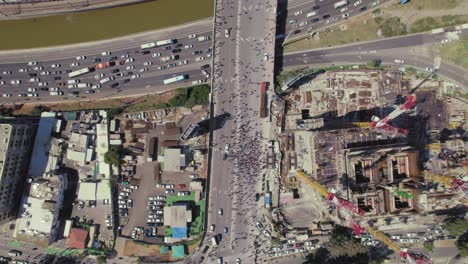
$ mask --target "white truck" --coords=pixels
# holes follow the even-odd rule
[[[211,39],[207,36],[201,36],[199,37],[198,38],[199,43],[200,42],[205,41]]]
[[[215,236],[211,238],[212,245],[213,247],[217,247],[218,245],[218,241],[216,236]]]
[[[104,84],[113,80],[114,80],[114,77],[110,76],[112,77],[108,77],[100,80],[100,84]]]
[[[318,15],[319,14],[315,11],[312,12],[306,14],[307,19],[308,18]]]
[[[76,86],[79,88],[90,88],[93,86],[89,83],[81,83]]]

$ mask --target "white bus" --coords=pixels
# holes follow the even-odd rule
[[[180,76],[171,77],[173,78],[166,79],[163,81],[165,85],[169,84],[183,80],[187,79],[186,78],[186,75],[178,75]]]
[[[348,1],[347,0],[344,0],[337,2],[334,4],[334,8],[338,8],[348,5]]]
[[[90,70],[89,68],[85,68],[75,71],[69,73],[69,77],[71,78],[79,76],[87,73],[91,71]]]
[[[168,39],[166,40],[161,40],[156,42],[156,46],[160,47],[158,46],[160,46],[172,44],[176,43],[176,40],[174,39]]]
[[[141,47],[141,49],[147,49],[151,48],[156,47],[156,43],[154,42],[149,43],[143,44],[139,47]]]

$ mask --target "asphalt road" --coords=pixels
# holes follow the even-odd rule
[[[156,32],[141,33],[116,39],[58,47],[13,51],[6,51],[0,52],[0,81],[5,83],[0,85],[0,103],[18,103],[33,102],[42,103],[69,100],[96,100],[105,98],[161,92],[183,86],[191,85],[193,81],[206,79],[199,69],[203,62],[195,62],[195,58],[201,56],[190,53],[196,50],[202,50],[204,59],[208,60],[206,51],[212,46],[211,40],[199,43],[196,39],[187,39],[187,35],[208,36],[213,35],[210,20],[205,20],[189,24],[161,30]],[[97,89],[69,89],[57,85],[61,82],[69,79],[65,71],[80,69],[86,67],[93,67],[97,64],[91,62],[93,58],[100,58],[104,61],[108,59],[99,55],[104,51],[110,51],[113,56],[118,56],[117,62],[122,60],[120,56],[128,52],[135,62],[98,71],[93,74],[86,74],[78,78],[83,83],[97,84],[99,82],[92,77],[99,72],[111,76],[110,71],[118,68],[122,72],[127,72],[126,67],[130,65],[134,66],[133,74],[137,73],[142,76],[124,83],[123,80],[128,79],[132,75],[121,78],[114,75],[116,80],[108,83]],[[167,67],[170,62],[162,62],[157,58],[134,52],[141,51],[140,44],[168,38],[174,38],[183,45],[193,45],[194,47],[188,50],[182,48],[179,61],[187,60],[189,64],[169,69]],[[331,18],[336,17],[340,10],[334,8],[331,1],[310,1],[298,3],[292,3],[290,8],[281,14],[289,17],[294,16],[296,20],[306,19],[308,9],[315,5],[321,15],[317,24],[318,28],[332,24],[336,21],[327,24],[322,20],[324,15],[329,14]],[[181,74],[186,75],[187,79],[174,85],[162,86],[162,80]],[[41,91],[36,83],[29,83],[29,73],[36,73],[41,82],[47,82]],[[33,67],[27,66],[27,61],[38,61],[38,65],[44,67],[44,70],[32,71]],[[65,96],[51,96],[48,90],[57,87],[63,92]],[[151,53],[160,53],[164,56],[170,53],[161,47],[151,49]],[[286,23],[286,35],[301,27]],[[149,67],[147,72],[139,73],[143,66],[143,62],[151,61],[153,65]],[[350,11],[350,16],[353,15],[354,4],[346,6]],[[87,56],[85,61],[76,61],[76,56]],[[51,69],[51,64],[60,64],[61,68]],[[367,5],[370,0],[363,0],[359,7]],[[73,62],[78,62],[80,66],[74,67],[69,66]],[[28,73],[18,71],[22,68],[30,69]],[[14,80],[18,80],[22,83],[15,85],[10,83]],[[157,66],[166,65],[166,69],[158,70]],[[51,72],[51,75],[40,75],[41,72]],[[119,85],[114,88],[109,87],[115,83]],[[296,12],[303,12],[295,17]],[[61,80],[53,80],[57,76]],[[62,71],[62,73],[53,74],[58,71]],[[92,90],[86,95],[86,90]],[[27,95],[37,94],[37,97]],[[79,92],[79,96],[73,93]]]
[[[376,8],[384,3],[389,2],[389,0],[348,0],[349,4],[335,9],[334,4],[339,1],[336,1],[317,0],[297,5],[280,14],[280,20],[283,20],[284,15],[286,41],[304,37],[320,28],[328,27],[334,24],[342,22],[350,17],[366,12],[371,9]]]
[[[424,33],[394,38],[353,44],[344,46],[291,53],[284,55],[283,62],[283,67],[294,67],[302,65],[337,65],[353,63],[363,64],[372,59],[381,59],[384,64],[394,64],[395,59],[402,59],[406,62],[397,66],[413,66],[421,69],[434,68],[434,58],[427,56],[419,51],[416,47],[429,47],[432,45],[439,45],[443,39],[446,39],[446,34],[454,29],[450,28],[443,32],[434,34],[430,33]],[[468,76],[465,69],[446,62],[442,62],[438,74],[464,86],[468,88]],[[468,29],[461,30],[462,37],[468,35]]]

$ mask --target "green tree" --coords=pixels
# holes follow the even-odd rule
[[[119,115],[124,112],[124,109],[122,108],[112,108],[107,110],[107,114],[110,119],[113,119],[114,117]]]
[[[432,252],[433,252],[434,248],[434,241],[432,240],[428,240],[430,241],[425,241],[423,244],[424,247],[427,251]]]
[[[104,154],[104,162],[107,164],[111,164],[115,166],[119,166],[120,164],[120,156],[121,150],[120,146],[111,146],[108,151]]]
[[[351,257],[359,254],[368,252],[368,248],[360,243],[357,239],[351,236],[351,230],[345,227],[341,226],[335,226],[332,232],[330,237],[329,244],[327,247],[332,257],[347,256]]]
[[[367,62],[367,66],[368,68],[372,68],[372,69],[377,67],[380,66],[381,62],[381,60],[377,59],[373,59]]]
[[[2,105],[0,105],[0,117],[8,117],[12,116],[12,114],[13,110],[11,108],[7,108]]]
[[[98,256],[97,259],[98,264],[102,264],[107,263],[106,257],[104,256]]]
[[[462,255],[464,257],[468,257],[468,232],[466,232],[458,238],[455,244],[461,256]]]
[[[466,230],[468,230],[468,221],[462,218],[451,216],[452,217],[447,217],[444,221],[442,227],[450,233],[451,235],[456,236],[460,236],[465,233]]]

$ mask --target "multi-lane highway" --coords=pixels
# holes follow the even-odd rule
[[[207,79],[201,72],[200,67],[209,59],[211,40],[199,43],[196,38],[187,40],[188,35],[211,36],[210,20],[206,20],[187,25],[162,30],[156,33],[152,32],[132,35],[117,39],[72,45],[64,47],[52,47],[40,49],[0,52],[0,103],[51,102],[67,100],[96,100],[104,98],[128,96],[159,92],[175,88],[177,85],[166,86],[162,86],[162,81],[177,74],[184,74],[189,78],[178,85],[190,85],[194,81]],[[309,1],[296,4],[287,10],[280,11],[280,16],[284,14],[289,21],[292,16],[298,21],[313,19],[309,24],[316,24],[317,28],[330,25],[339,21],[335,17],[349,9],[350,17],[354,14],[352,10],[358,7],[366,6],[371,2],[364,0],[360,4],[355,6],[353,2],[342,8],[334,8],[331,1]],[[90,89],[69,88],[63,85],[68,79],[67,71],[80,69],[84,67],[93,67],[98,63],[92,62],[96,57],[104,61],[114,57],[117,65],[104,70],[99,70],[92,74],[87,74],[77,78],[82,83],[88,83],[96,88]],[[139,47],[143,43],[175,37],[182,46],[178,61],[161,62],[160,58],[172,53],[163,47],[152,49],[150,54],[144,55]],[[286,23],[286,35],[302,28],[305,23]],[[116,79],[99,87],[99,80],[111,76]],[[311,8],[322,15],[316,18],[307,17],[308,12]],[[126,53],[135,61],[121,65],[117,63],[127,60],[121,56]],[[61,96],[50,96],[50,91],[58,89],[65,94]],[[111,51],[111,56],[99,56],[104,51]],[[106,74],[103,78],[95,79],[94,76],[100,73]],[[86,60],[76,61],[77,56],[86,56]],[[151,54],[161,53],[161,57],[151,57]],[[204,61],[196,61],[196,57],[203,57]],[[59,64],[59,68],[51,68],[52,64]],[[34,70],[35,66],[43,67],[43,70]],[[27,65],[31,62],[38,61],[37,65]],[[142,66],[146,62],[152,62],[150,66]],[[183,49],[187,45],[193,45],[193,48]],[[187,64],[179,65],[180,61],[187,61]],[[79,66],[69,66],[73,63],[79,63]],[[167,67],[172,63],[176,63],[175,67]],[[192,54],[198,50],[203,54]],[[136,68],[127,70],[128,65]],[[119,70],[123,75],[116,73],[115,69]],[[28,72],[18,72],[23,68]],[[164,70],[158,67],[164,65]],[[340,13],[344,7],[346,10]]]

